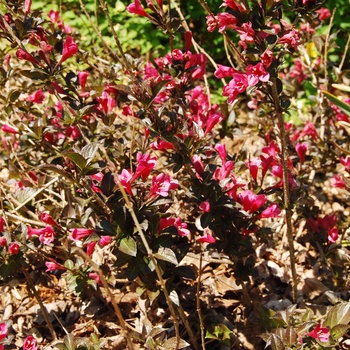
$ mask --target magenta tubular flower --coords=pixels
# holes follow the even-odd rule
[[[0,341],[7,337],[8,333],[8,329],[6,323],[2,323],[4,322],[0,323]]]
[[[151,157],[149,153],[144,154],[140,153],[142,152],[138,152],[136,158],[138,165],[137,165],[133,179],[135,179],[141,176],[142,180],[145,181],[150,173],[154,168],[156,165],[156,157]]]
[[[230,81],[228,85],[224,86],[223,91],[223,96],[228,96],[228,103],[233,103],[237,97],[238,94],[244,92],[248,86],[248,82],[246,74],[236,73],[233,74],[233,79]]]
[[[32,0],[25,0],[24,3],[24,11],[26,17],[30,11],[32,3]]]
[[[255,65],[248,65],[246,69],[248,85],[250,86],[254,86],[259,83],[259,81],[263,82],[267,82],[270,78],[270,74],[266,71],[262,63],[259,63]]]
[[[78,52],[78,47],[74,40],[71,36],[67,36],[65,41],[63,44],[63,49],[61,58],[59,62],[60,63],[64,62],[66,60],[74,55]]]
[[[259,158],[255,158],[251,160],[246,160],[245,164],[249,170],[251,176],[254,181],[257,182],[257,177],[259,168],[262,164],[262,160]]]
[[[4,237],[0,237],[0,247],[6,247],[7,245],[7,239]]]
[[[328,239],[331,243],[335,243],[337,240],[339,236],[338,229],[335,227],[334,227],[327,232]]]
[[[331,17],[331,13],[329,9],[327,8],[321,7],[323,8],[319,8],[321,9],[314,11],[319,14],[319,18],[321,22],[322,21]]]
[[[344,165],[346,171],[349,172],[350,172],[350,158],[349,156],[345,158],[343,157],[341,157],[340,160],[339,160],[342,165]]]
[[[212,108],[208,113],[207,121],[205,131],[205,135],[207,135],[214,127],[216,125],[221,122],[224,118],[224,116],[220,111],[216,111],[216,110]]]
[[[40,219],[40,220],[49,225],[53,226],[57,226],[57,224],[50,214],[46,212],[45,212],[41,214]]]
[[[85,90],[87,79],[89,75],[89,72],[85,71],[81,71],[83,72],[78,72],[78,76],[79,84],[83,92]]]
[[[210,205],[209,201],[204,201],[199,205],[199,209],[203,212],[210,212]]]
[[[23,346],[23,350],[38,350],[38,348],[36,340],[33,336],[30,335],[29,337],[28,335],[24,341]]]
[[[204,235],[197,239],[198,242],[203,243],[215,243],[216,241],[216,239],[211,235],[209,230],[207,228],[204,232]]]
[[[90,256],[93,254],[95,247],[97,243],[97,241],[94,241],[87,244],[86,252],[87,250],[87,255]]]
[[[253,213],[259,209],[262,205],[264,205],[267,200],[266,195],[262,194],[258,195],[249,190],[246,190],[241,193],[240,193],[238,197],[242,205],[244,211],[248,213]]]
[[[338,175],[334,175],[336,176],[332,176],[334,177],[330,179],[331,185],[332,187],[341,188],[345,188],[346,186],[344,181],[342,177],[343,176]]]
[[[298,155],[300,162],[301,166],[304,162],[306,153],[308,149],[308,147],[307,143],[303,143],[301,144],[296,144],[295,149]]]
[[[125,169],[123,169],[120,175],[118,175],[119,180],[122,185],[127,193],[132,196],[133,194],[131,185],[133,177],[133,173],[132,172]]]
[[[35,65],[40,65],[40,63],[30,54],[21,48],[18,48],[17,52],[16,50],[16,55],[18,59],[23,59],[32,63]]]
[[[93,229],[81,228],[74,228],[69,230],[70,232],[69,238],[72,240],[78,241],[83,239],[91,235],[94,231]]]
[[[237,70],[231,67],[218,64],[218,68],[216,70],[214,74],[215,76],[216,77],[220,79],[223,78],[232,77],[234,73],[239,73]]]
[[[99,242],[100,246],[102,246],[102,247],[107,245],[111,243],[113,239],[113,237],[109,236],[101,236]]]
[[[101,279],[100,278],[98,274],[94,272],[88,274],[89,278],[93,279],[94,280],[95,280],[98,285],[102,285]]]
[[[141,4],[140,0],[134,0],[134,3],[131,4],[126,7],[127,11],[132,14],[136,14],[140,16],[147,17],[149,17],[148,13],[145,10]]]
[[[267,208],[268,209],[263,210],[261,214],[258,216],[261,218],[276,218],[280,216],[281,210],[278,206],[277,204],[272,204],[272,205]]]
[[[54,242],[55,237],[55,233],[53,228],[51,225],[47,225],[44,229],[41,229],[41,232],[39,236],[39,241],[44,244],[50,244],[53,242]]]
[[[37,103],[39,104],[43,103],[45,96],[45,95],[41,89],[40,89],[35,92],[27,97],[26,100],[33,103]]]
[[[191,160],[195,170],[198,174],[202,174],[204,171],[204,165],[199,155],[194,155]]]
[[[222,13],[218,13],[216,17],[217,21],[219,25],[219,32],[223,32],[224,31],[228,28],[232,29],[236,27],[237,21],[236,17],[228,13],[224,12]]]
[[[8,248],[8,254],[13,255],[17,255],[19,253],[20,247],[18,243],[14,242],[15,243],[11,243]]]
[[[178,188],[178,181],[173,179],[167,174],[162,173],[152,177],[152,183],[149,194],[151,197],[155,195],[160,195],[158,196],[167,197],[169,194],[169,190],[173,190]]]
[[[48,261],[46,262],[45,263],[45,264],[47,268],[45,271],[46,272],[51,272],[57,270],[64,270],[66,269],[62,266],[58,264],[56,263],[58,262],[52,261]]]
[[[15,134],[19,133],[18,132],[17,130],[10,126],[6,124],[4,124],[1,128],[2,131],[6,133]]]
[[[104,91],[101,96],[96,98],[96,99],[99,103],[98,107],[97,108],[102,111],[106,114],[112,112],[113,108],[117,105],[115,99],[110,96],[106,91]]]
[[[0,232],[3,232],[4,230],[5,222],[4,218],[0,216]]]
[[[179,236],[184,237],[184,236],[188,236],[190,233],[190,232],[187,228],[187,224],[183,222],[182,221],[180,218],[176,218],[174,224],[175,227],[177,228]]]
[[[326,327],[322,327],[321,324],[317,324],[315,328],[310,332],[309,331],[308,336],[318,340],[321,342],[328,342],[330,335],[329,329]]]

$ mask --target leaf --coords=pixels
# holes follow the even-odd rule
[[[350,92],[350,86],[348,86],[344,84],[332,84],[332,88],[333,87],[339,90],[347,92]]]
[[[324,325],[331,329],[336,326],[341,324],[346,325],[350,322],[350,302],[342,302],[332,307],[328,313],[326,319],[324,323]]]
[[[275,334],[271,334],[271,335],[267,342],[266,343],[267,346],[270,345],[272,350],[284,350],[285,348],[283,342],[281,338]]]
[[[322,91],[323,94],[332,102],[338,107],[346,114],[349,116],[350,116],[350,105],[338,99],[337,97],[326,91]]]
[[[131,237],[126,237],[120,240],[119,247],[118,247],[120,251],[128,255],[136,257],[137,253],[137,246],[135,240]]]
[[[182,349],[188,346],[190,346],[191,345],[182,339],[181,338],[177,347],[177,341],[176,337],[172,337],[172,338],[167,339],[162,345],[163,348],[169,350],[178,349]]]
[[[330,331],[332,339],[336,341],[340,338],[350,329],[350,325],[340,324],[337,325],[330,330],[332,331]]]
[[[157,253],[154,254],[154,256],[158,259],[169,262],[175,265],[179,264],[178,263],[176,256],[173,250],[169,248],[161,247],[160,247]]]
[[[97,142],[93,142],[93,143],[88,144],[83,147],[80,152],[80,154],[84,157],[86,161],[91,161],[95,156],[99,148],[99,144]]]
[[[79,169],[81,171],[83,170],[87,163],[87,162],[84,157],[80,154],[75,152],[62,152],[62,155],[70,159]]]
[[[169,295],[170,298],[173,303],[177,306],[181,305],[180,304],[179,297],[176,291],[174,290],[172,290]]]
[[[191,266],[179,266],[174,269],[174,274],[182,278],[186,278],[188,279],[195,280],[196,279],[196,275]]]

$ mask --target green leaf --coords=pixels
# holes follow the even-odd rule
[[[343,325],[347,325],[350,321],[350,302],[342,302],[332,307],[328,313],[326,319],[323,325],[331,329],[336,326],[341,324]]]
[[[137,246],[135,240],[131,237],[126,237],[122,239],[121,240],[119,244],[119,250],[124,253],[128,255],[136,257],[137,253]]]
[[[346,114],[349,116],[350,116],[350,105],[338,99],[337,97],[326,91],[322,91],[323,94],[332,102],[338,107]]]
[[[75,152],[62,152],[62,155],[70,159],[78,168],[81,172],[83,170],[87,163],[86,159],[80,154]]]
[[[157,253],[154,254],[154,256],[158,259],[169,262],[175,265],[179,264],[178,263],[176,256],[173,250],[169,248],[161,247],[160,247]]]
[[[330,330],[332,331],[330,331],[332,339],[336,341],[344,335],[350,328],[350,326],[349,325],[339,324],[337,325]]]

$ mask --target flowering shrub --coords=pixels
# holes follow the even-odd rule
[[[313,1],[236,3],[232,0],[223,1],[220,13],[214,14],[204,1],[208,33],[217,31],[224,36],[228,52],[226,62],[214,63],[209,53],[200,50],[177,4],[174,12],[161,1],[134,1],[125,8],[131,14],[145,18],[170,38],[170,53],[147,60],[124,53],[113,27],[112,32],[119,51],[114,65],[109,62],[109,51],[95,57],[79,47],[79,35],[52,10],[47,14],[31,10],[31,1],[9,3],[0,18],[1,35],[6,44],[1,48],[4,58],[1,70],[2,104],[1,129],[3,164],[0,228],[0,275],[7,284],[18,279],[24,281],[39,305],[49,332],[39,340],[37,333],[28,331],[23,339],[14,340],[24,349],[36,349],[48,344],[65,349],[114,347],[96,328],[87,338],[66,334],[62,321],[56,326],[35,285],[53,288],[56,279],[65,282],[58,287],[76,295],[80,308],[98,293],[105,303],[111,302],[126,348],[140,343],[151,349],[161,347],[169,349],[205,347],[206,340],[249,349],[240,336],[242,331],[225,326],[222,320],[210,322],[210,301],[201,300],[201,280],[204,276],[203,259],[212,259],[213,265],[224,264],[235,285],[240,286],[242,304],[249,311],[257,292],[263,305],[262,295],[272,293],[264,286],[272,275],[277,278],[271,264],[261,262],[277,247],[287,251],[280,263],[291,268],[280,276],[282,286],[291,285],[282,297],[300,306],[274,312],[260,304],[255,344],[261,346],[259,335],[272,349],[330,346],[341,343],[349,322],[346,299],[348,283],[347,215],[332,205],[337,201],[320,195],[320,175],[329,181],[327,191],[339,187],[347,197],[349,165],[348,148],[349,100],[335,95],[331,84],[341,79],[341,69],[332,74],[327,63],[328,41],[314,35],[331,16],[330,11]],[[299,281],[301,267],[317,266],[324,275],[322,289],[338,293],[335,306],[300,318],[308,285]],[[142,305],[143,321],[137,326],[125,322],[131,317],[115,302],[118,276],[125,277]],[[166,331],[150,313],[153,303],[168,310],[173,328]],[[10,343],[9,334],[19,332],[4,315],[0,328],[0,344]],[[211,88],[221,80],[223,84],[222,95],[228,100],[220,104],[213,102]],[[231,146],[233,137],[246,134],[256,137],[252,145]],[[296,244],[311,251],[304,259],[296,259]],[[174,36],[183,37],[183,47],[174,47]],[[67,315],[66,328],[75,323]],[[107,16],[107,4],[100,2]]]

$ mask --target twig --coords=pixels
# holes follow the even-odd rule
[[[206,349],[205,344],[205,328],[202,314],[201,309],[200,300],[201,286],[202,266],[202,251],[201,249],[199,256],[199,266],[197,282],[196,295],[196,307],[200,325],[201,341],[202,349],[204,350]]]
[[[290,192],[288,172],[288,160],[287,137],[286,135],[283,117],[283,112],[281,108],[278,96],[277,87],[276,77],[271,78],[272,84],[271,88],[273,101],[274,101],[275,111],[280,131],[280,138],[282,154],[283,182],[283,198],[285,210],[285,217],[287,232],[288,244],[292,276],[293,300],[296,304],[298,291],[297,288],[298,280],[297,282],[296,262],[295,257],[294,240],[292,222],[292,214],[290,196]]]
[[[58,176],[54,178],[38,190],[34,193],[18,206],[10,212],[16,212],[19,210],[34,198],[39,194],[45,190],[46,188],[50,186],[54,183],[60,178]]]
[[[25,268],[22,268],[22,271],[24,274],[28,283],[28,285],[30,289],[33,293],[37,301],[42,312],[44,318],[50,331],[53,340],[57,340],[57,336],[55,332],[54,328],[50,320],[49,315],[46,308],[43,303],[41,298],[35,287],[34,283]]]
[[[338,68],[341,73],[341,71],[345,61],[346,55],[347,57],[347,53],[350,43],[350,34],[349,34],[346,45],[345,46],[343,56]]]

